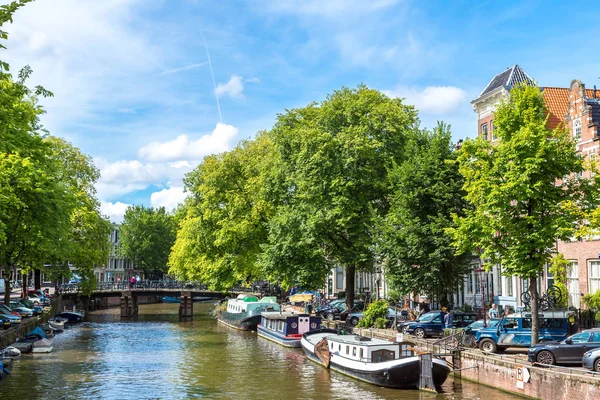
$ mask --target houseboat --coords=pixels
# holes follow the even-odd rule
[[[301,341],[302,348],[309,359],[328,368],[366,382],[385,387],[401,389],[413,389],[418,388],[420,376],[420,358],[414,353],[413,344],[408,342],[394,343],[382,340],[350,335],[338,335],[335,331],[327,329],[321,329],[303,334]],[[451,371],[445,360],[433,358],[433,380],[436,387],[442,386]]]
[[[237,298],[227,300],[226,309],[217,309],[217,318],[219,322],[230,327],[241,330],[256,330],[261,318],[261,313],[271,311],[280,311],[280,306],[277,302],[275,297],[265,297],[259,300],[257,297],[245,294],[240,294]]]
[[[319,329],[321,324],[321,317],[311,316],[307,314],[299,314],[287,312],[283,313],[277,312],[262,312],[260,324],[257,327],[257,335],[275,342],[286,347],[301,347],[301,339],[303,334],[312,330]]]

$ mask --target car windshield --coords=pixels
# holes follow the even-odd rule
[[[435,318],[437,315],[438,317],[438,313],[426,313],[418,318],[418,321],[421,322],[429,322]]]

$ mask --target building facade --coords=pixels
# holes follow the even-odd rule
[[[97,266],[94,270],[95,275],[98,282],[112,282],[116,283],[128,280],[130,277],[140,273],[135,268],[133,262],[123,257],[119,254],[120,240],[120,226],[117,224],[113,224],[113,228],[108,239],[110,242],[110,252],[106,263],[100,266]]]
[[[582,82],[575,79],[566,87],[540,87],[548,113],[548,128],[553,129],[564,123],[577,142],[577,149],[586,159],[596,159],[600,144],[598,126],[600,119],[600,94],[594,89],[586,89]],[[582,307],[580,299],[582,295],[600,290],[600,236],[587,241],[558,242],[556,247],[558,252],[563,254],[569,261],[568,275],[569,305],[578,308]],[[494,302],[504,307],[509,306],[518,309],[523,306],[520,294],[527,290],[527,282],[519,278],[502,276],[500,265],[494,266],[491,272],[482,275],[479,271],[481,267],[481,260],[476,259],[473,264],[473,274],[465,278],[465,283],[462,294],[466,304],[481,304],[482,294],[476,288],[478,280],[485,279],[484,285],[487,289],[484,300],[489,303]],[[494,134],[494,113],[499,102],[510,95],[510,90],[517,84],[535,85],[535,81],[524,72],[517,64],[494,76],[476,99],[471,102],[477,115],[478,135],[492,142],[498,140]],[[538,290],[545,291],[554,281],[546,266],[544,273],[540,275]],[[589,172],[585,172],[583,176],[589,176]],[[458,298],[460,301],[461,294],[459,290]]]

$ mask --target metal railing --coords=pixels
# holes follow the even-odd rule
[[[207,290],[207,285],[193,281],[186,281],[186,282],[167,280],[159,280],[155,281],[151,280],[143,280],[135,283],[127,282],[98,282],[94,291],[112,291],[135,290],[189,290]],[[81,288],[79,284],[61,284],[56,287],[57,292],[62,293],[76,293],[81,291]]]

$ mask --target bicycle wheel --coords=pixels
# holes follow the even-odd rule
[[[555,286],[550,286],[547,291],[546,299],[553,305],[556,305],[561,303],[562,299],[562,294],[561,289]]]
[[[531,301],[531,293],[528,291],[526,291],[521,294],[521,300],[525,305],[529,305]]]
[[[546,299],[541,299],[539,303],[539,307],[542,311],[546,311],[550,309],[551,307],[550,302]]]

